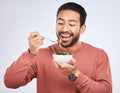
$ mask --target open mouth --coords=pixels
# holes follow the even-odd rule
[[[73,34],[71,33],[65,32],[61,32],[59,35],[62,42],[67,42],[71,41]]]

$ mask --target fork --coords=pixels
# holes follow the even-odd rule
[[[51,39],[47,37],[43,36],[43,37],[53,43],[58,43],[58,42]]]
[[[41,35],[43,37],[53,43],[58,43],[58,41],[55,41],[45,36]],[[37,35],[34,35],[35,38]],[[30,33],[32,33],[31,31]]]

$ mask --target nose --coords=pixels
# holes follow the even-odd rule
[[[62,28],[62,31],[66,32],[70,29],[69,28],[67,24],[64,24]]]

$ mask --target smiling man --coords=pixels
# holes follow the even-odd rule
[[[80,40],[80,35],[84,32],[86,27],[85,22],[87,14],[84,8],[80,5],[76,3],[70,2],[64,4],[58,9],[56,23],[56,32],[57,36],[60,41],[59,43],[55,44],[52,45],[46,48],[38,48],[43,44],[44,40],[44,36],[43,38],[38,32],[32,32],[29,37],[28,39],[29,45],[29,49],[25,52],[13,63],[8,68],[5,74],[4,79],[4,80],[6,87],[11,88],[17,88],[25,85],[29,82],[34,78],[37,78],[37,93],[112,93],[112,83],[110,67],[109,60],[107,55],[104,50],[93,46]],[[65,52],[72,53],[73,55],[73,59],[66,64],[59,62],[55,61],[52,56],[54,53],[58,53],[59,52]]]
[[[80,14],[75,11],[71,10],[61,10],[61,11],[58,15],[57,20],[57,24],[56,29],[58,38],[61,39],[62,42],[61,43],[62,46],[66,48],[68,48],[74,45],[77,45],[77,41],[79,44],[79,39],[78,41],[80,34],[84,32],[86,26],[85,25],[85,24],[81,26],[80,25]]]

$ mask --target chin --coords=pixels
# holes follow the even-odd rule
[[[70,43],[66,44],[62,44],[61,42],[61,46],[65,48],[71,47],[72,45]]]

